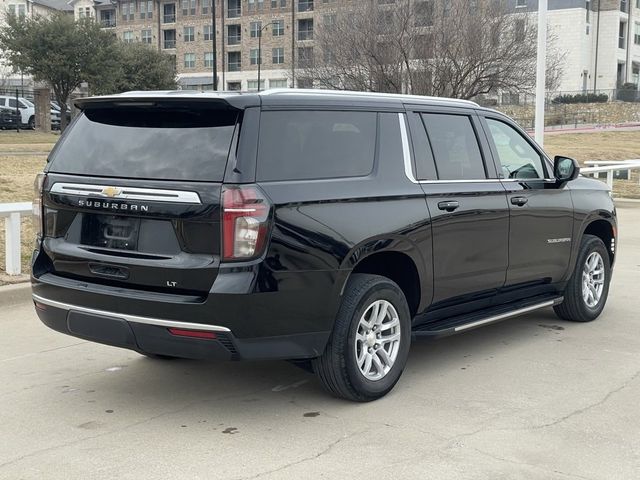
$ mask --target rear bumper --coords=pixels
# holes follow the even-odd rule
[[[140,352],[184,358],[218,360],[263,359],[289,359],[312,358],[321,354],[328,338],[328,332],[287,335],[246,339],[237,339],[227,327],[173,321],[159,318],[122,314],[63,303],[33,294],[33,298],[37,313],[41,321],[53,330],[80,338],[95,342],[129,349]],[[170,328],[211,332],[215,338],[204,339],[178,336],[171,333]]]

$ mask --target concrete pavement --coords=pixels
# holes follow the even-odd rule
[[[395,390],[382,400],[368,404],[354,404],[327,397],[314,377],[284,362],[248,363],[210,363],[150,360],[131,352],[86,342],[51,331],[39,323],[30,304],[3,308],[0,316],[0,479],[297,479],[306,478],[369,479],[637,479],[640,473],[640,258],[640,208],[620,209],[619,255],[609,302],[602,317],[589,325],[560,322],[550,309],[450,338],[414,342],[406,370]]]

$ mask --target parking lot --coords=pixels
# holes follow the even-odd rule
[[[547,310],[457,336],[434,341],[420,340],[413,343],[407,368],[395,390],[381,401],[356,405],[327,396],[313,376],[284,362],[248,363],[212,363],[150,360],[135,353],[82,341],[53,332],[40,324],[30,304],[0,309],[0,479],[137,479],[141,478],[184,479],[375,478],[468,479],[636,479],[640,470],[640,254],[640,208],[620,208],[619,255],[608,305],[600,319],[590,324],[563,323]]]

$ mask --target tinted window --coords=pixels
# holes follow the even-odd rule
[[[370,112],[298,111],[263,112],[261,116],[258,169],[258,179],[263,181],[276,180],[315,179],[360,176],[368,175],[373,169],[376,139],[376,113]]]
[[[222,181],[237,116],[236,112],[192,107],[182,109],[172,108],[122,108],[86,110],[67,133],[52,156],[50,171],[55,172],[96,176],[183,180]]]
[[[437,170],[438,178],[442,180],[464,180],[485,179],[486,175],[482,157],[474,129],[468,116],[443,114],[421,114],[425,124],[433,153]]]
[[[10,98],[8,99],[9,103],[9,107],[13,108],[15,109],[17,105],[17,102],[15,98]]]
[[[502,122],[487,118],[486,120],[489,127],[489,131],[497,152],[501,166],[502,172],[504,178],[544,178],[544,173],[541,156],[521,134],[510,126]]]
[[[437,176],[434,163],[433,155],[423,123],[418,114],[409,113],[407,117],[411,130],[411,135],[416,167],[416,175],[418,180],[436,180]]]

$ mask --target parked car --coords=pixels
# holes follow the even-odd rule
[[[16,98],[15,96],[0,95],[0,107],[7,107],[15,110],[16,106],[18,107],[21,117],[21,125],[30,129],[35,129],[35,105],[29,100],[23,97]],[[55,130],[60,129],[60,113],[59,109],[55,109],[52,104],[50,113],[51,115],[51,128]]]
[[[616,209],[605,183],[580,176],[577,162],[563,156],[552,160],[507,116],[468,101],[369,93],[275,90],[256,94],[168,92],[135,93],[77,100],[81,114],[54,149],[44,173],[38,176],[35,210],[43,217],[32,266],[33,299],[40,319],[54,330],[97,342],[127,348],[155,358],[288,359],[313,370],[330,393],[348,399],[368,402],[392,390],[405,366],[412,337],[436,337],[459,333],[549,306],[563,319],[584,322],[596,319],[605,307],[615,257]]]
[[[54,101],[50,101],[51,106],[52,124],[52,129],[60,130],[61,109],[58,103]],[[66,107],[65,116],[67,120],[67,126],[71,121],[71,115],[70,108]],[[55,119],[56,128],[53,127],[54,121],[54,117]]]
[[[0,95],[0,106],[2,106],[14,109],[18,108],[21,115],[21,126],[25,126],[32,129],[35,128],[35,107],[33,103],[27,99],[23,97],[16,98],[15,96]]]
[[[20,122],[20,117],[18,113],[16,113],[15,109],[0,106],[0,129],[8,129],[12,128],[15,129]]]

